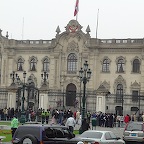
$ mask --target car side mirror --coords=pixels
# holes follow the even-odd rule
[[[81,141],[80,141],[76,144],[85,144]]]
[[[118,140],[122,138],[118,137],[116,139]]]

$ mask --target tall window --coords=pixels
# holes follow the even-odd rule
[[[77,56],[73,53],[69,54],[69,55],[67,59],[67,72],[71,74],[75,74],[77,71]]]
[[[32,58],[30,62],[30,70],[32,71],[36,71],[36,59],[34,58]]]
[[[119,59],[117,65],[117,72],[122,73],[124,72],[124,60],[123,59]]]
[[[133,62],[133,72],[135,73],[139,73],[140,71],[140,63],[138,59],[135,59]]]
[[[132,101],[134,102],[138,102],[138,91],[134,90],[133,92],[132,90]]]
[[[116,97],[116,101],[117,103],[121,103],[123,99],[123,85],[122,84],[118,84],[117,86]]]
[[[23,71],[23,65],[24,63],[21,57],[19,60],[18,58],[17,69],[19,71]]]
[[[49,68],[49,62],[47,58],[45,60],[44,58],[43,65],[43,71],[44,71],[48,72]]]
[[[109,60],[107,59],[106,58],[103,62],[102,68],[102,72],[109,72]]]

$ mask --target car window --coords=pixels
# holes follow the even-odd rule
[[[141,123],[129,123],[127,127],[126,126],[126,130],[131,131],[139,131],[137,130],[142,131],[143,129],[143,124]]]
[[[55,128],[56,137],[59,138],[64,138],[64,134],[62,130],[56,129]]]
[[[102,135],[102,133],[100,132],[90,132],[92,131],[88,132],[90,131],[86,131],[84,132],[79,136],[81,137],[92,138],[101,139]]]
[[[111,137],[109,132],[106,132],[105,135],[105,139],[108,140],[112,139],[112,137]]]
[[[113,132],[109,132],[110,135],[112,139],[116,139],[117,137]]]
[[[45,131],[45,135],[49,138],[55,138],[56,137],[55,132],[52,128],[46,128]]]

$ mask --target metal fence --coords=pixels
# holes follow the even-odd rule
[[[126,113],[130,113],[137,112],[140,114],[140,113],[144,112],[144,96],[140,95],[135,99],[134,100],[132,95],[122,95],[121,97],[117,97],[117,95],[115,94],[111,94],[107,96],[106,97],[106,112],[109,112],[116,113],[116,108],[119,107],[123,107],[123,111]],[[67,95],[66,91],[56,90],[50,90],[48,91],[49,103],[55,108],[60,108],[58,109],[65,107],[65,108],[69,108],[70,107],[66,105],[66,95]],[[96,91],[86,91],[86,110],[95,111],[96,111],[97,95]],[[4,108],[7,107],[8,93],[7,89],[0,89],[0,108]],[[82,109],[82,105],[83,91],[79,92],[77,92],[75,97],[75,101],[73,102],[71,107],[80,109],[81,107]],[[18,100],[17,98],[16,101]]]
[[[7,107],[8,93],[9,92],[5,89],[0,89],[0,108],[2,109]]]
[[[137,99],[133,99],[133,96],[131,95],[121,95],[121,97],[115,94],[111,94],[106,96],[106,101],[105,108],[107,113],[118,113],[118,109],[116,108],[121,107],[123,109],[124,113],[135,113],[137,112],[139,114],[143,112],[144,112],[144,96],[138,96]],[[52,91],[52,90],[48,92],[48,96],[49,96],[51,100],[50,103],[52,103],[53,106],[57,108],[62,108],[64,106],[65,108],[69,108],[66,104],[66,97],[67,93],[59,90],[57,91]],[[86,110],[95,111],[96,111],[97,97],[96,91],[87,91],[86,94]],[[72,107],[75,108],[79,108],[80,110],[80,106],[82,109],[82,101],[83,93],[81,92],[82,93],[78,92],[80,93],[76,93],[76,103],[74,103]]]

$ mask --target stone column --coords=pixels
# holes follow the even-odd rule
[[[41,91],[40,90],[39,101],[39,108],[41,108],[47,110],[49,108],[48,95],[48,94]]]
[[[16,109],[16,93],[18,88],[16,84],[12,83],[10,87],[9,85],[8,92],[8,97],[7,104],[7,108],[10,108],[8,107]]]
[[[40,89],[39,90],[39,108],[41,108],[47,110],[49,108],[49,104],[48,93],[48,86],[46,85],[42,85]]]
[[[106,109],[106,100],[104,95],[102,94],[98,95],[97,94],[96,106],[96,110],[97,112],[100,111],[104,113],[105,113]]]

